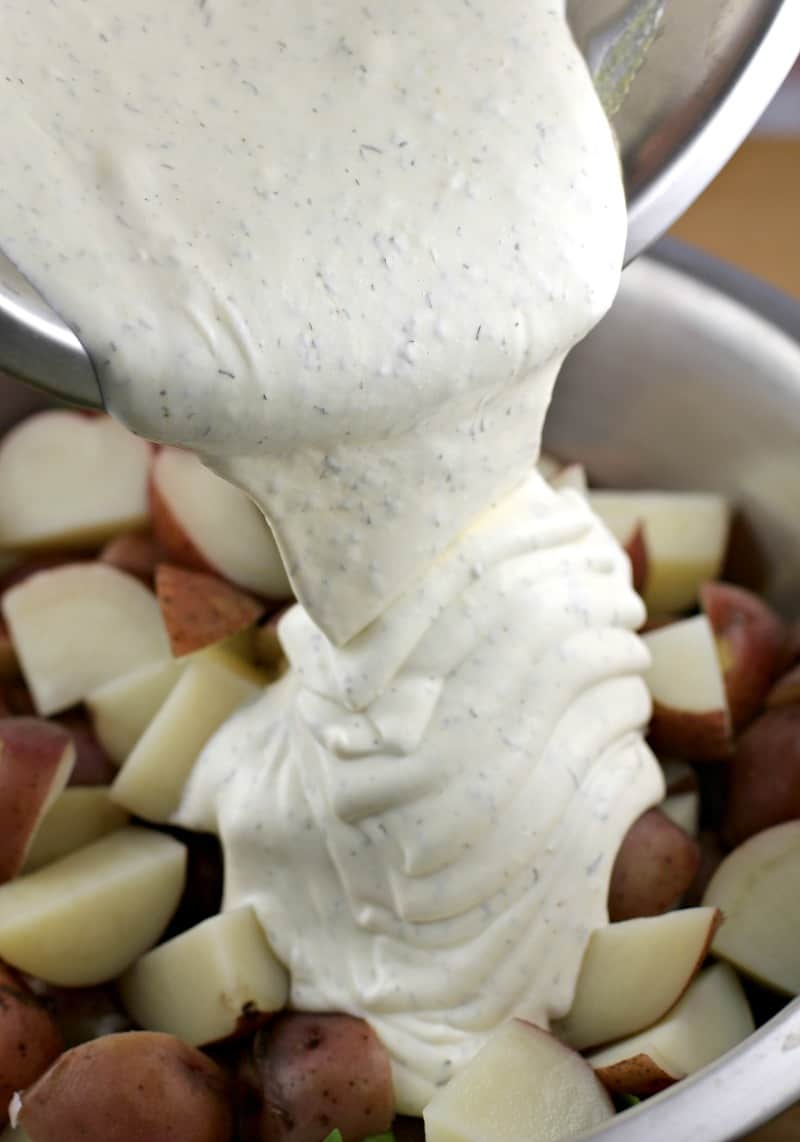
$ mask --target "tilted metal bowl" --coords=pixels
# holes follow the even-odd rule
[[[760,284],[684,248],[661,245],[653,258],[644,259],[627,269],[617,304],[601,326],[572,354],[559,381],[546,430],[546,446],[557,455],[584,460],[594,481],[611,486],[722,490],[746,513],[766,557],[768,595],[789,616],[800,614],[800,305]],[[592,1138],[609,1142],[729,1142],[800,1098],[800,999],[734,1051],[698,1075],[619,1117]],[[43,403],[45,398],[20,383],[0,376],[0,430]]]

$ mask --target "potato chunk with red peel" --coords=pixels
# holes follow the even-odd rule
[[[749,591],[724,582],[708,582],[701,589],[701,605],[713,629],[722,666],[725,688],[734,728],[739,731],[750,722],[761,707],[778,667],[786,633],[782,622],[775,613],[761,598]]]
[[[245,589],[268,598],[283,599],[291,597],[291,591],[272,532],[261,514],[246,494],[215,475],[193,453],[174,448],[161,448],[153,464],[150,485],[150,509],[155,535],[176,563],[216,574]]]
[[[724,1054],[746,1038],[754,1029],[754,1023],[742,986],[735,973],[727,964],[716,964],[705,970],[696,978],[680,1001],[656,1024],[637,1035],[621,1041],[591,1055],[588,1062],[598,1071],[632,1060],[643,1054],[662,1061],[662,1065],[672,1074],[691,1074]]]
[[[800,882],[800,820],[779,825],[750,837],[723,860],[706,889],[704,903],[721,908],[726,918],[711,947],[714,953],[775,990],[790,995],[800,994],[800,910],[798,906],[798,886]]]
[[[674,1005],[687,988],[706,956],[721,918],[714,908],[696,908],[609,925],[593,932],[583,959],[571,1011],[553,1028],[558,1037],[576,1049],[581,1050],[627,1036],[653,1023]]]
[[[0,447],[0,547],[19,549],[46,547],[72,548],[98,544],[119,533],[144,525],[147,520],[147,486],[153,448],[108,417],[88,417],[76,412],[57,410],[41,412],[24,420],[4,438]]]
[[[604,1066],[595,1067],[596,1075],[608,1092],[613,1095],[633,1094],[641,1098],[649,1097],[667,1088],[686,1076],[684,1072],[667,1063],[656,1050],[652,1049],[647,1053],[641,1053]]]
[[[157,597],[169,638],[173,656],[180,657],[220,642],[252,626],[265,611],[263,603],[216,576],[163,563],[157,568],[155,581]]]
[[[151,592],[133,577],[101,563],[67,565],[38,573],[2,595],[2,608],[27,682],[31,689],[39,713],[46,715],[57,713],[78,702],[101,685],[149,663],[170,657],[169,645],[157,601]]]
[[[256,1034],[250,1047],[239,1063],[238,1077],[242,1093],[239,1105],[239,1142],[318,1142],[338,1127],[345,1142],[356,1142],[389,1129],[394,1112],[391,1070],[388,1054],[368,1024],[352,1015],[288,1013],[279,1015]]]
[[[117,831],[45,867],[0,886],[0,956],[24,972],[58,985],[80,987],[103,983],[118,976],[157,941],[177,906],[185,880],[186,847],[167,835],[150,830],[129,827]]]
[[[800,706],[788,706],[768,711],[750,725],[738,740],[730,768],[730,780],[723,829],[724,838],[734,847],[754,834],[786,821],[800,819]]]
[[[0,720],[0,883],[11,880],[22,868],[37,831],[51,806],[65,788],[75,761],[75,749],[69,733],[61,727],[35,718],[11,718]]]
[[[207,1056],[173,1037],[153,1032],[124,1032],[81,1045],[63,1054],[57,1061],[23,1096],[18,1119],[32,1142],[220,1142],[230,1142],[233,1133],[229,1083],[223,1071]]]
[[[569,1138],[601,1124],[613,1116],[613,1108],[608,1095],[583,1058],[552,1035],[529,1023],[515,1019],[496,1030],[471,1062],[434,1095],[424,1112],[426,1142],[547,1142]]]
[[[62,1038],[48,1004],[35,996],[17,975],[0,963],[0,1127],[7,1119],[7,1107],[14,1093],[34,1083],[47,1069],[63,1050]]]
[[[701,583],[717,577],[724,561],[730,523],[730,509],[723,497],[709,493],[642,491],[592,491],[589,496],[589,503],[623,546],[629,543],[638,527],[642,528],[647,554],[647,573],[643,594],[649,613],[654,615],[684,611],[696,604]]]
[[[124,1005],[136,1024],[146,1029],[166,1031],[193,1045],[201,1046],[254,1030],[271,1015],[284,1007],[288,996],[288,975],[274,955],[252,908],[246,907],[216,915],[150,951],[132,966],[120,981],[120,992]]]
[[[789,705],[800,704],[800,665],[796,665],[778,678],[766,696],[765,705],[769,708],[777,708]]]
[[[718,760],[729,756],[732,749],[732,723],[714,633],[708,620],[703,614],[650,631],[642,636],[653,660],[645,675],[653,700],[653,713],[649,736],[653,748],[661,755],[676,756],[693,760]]]
[[[700,857],[698,844],[658,809],[651,809],[635,821],[624,838],[613,866],[609,890],[609,915],[612,922],[659,915],[674,907],[690,886],[698,870]]]
[[[100,553],[100,561],[110,565],[137,578],[147,586],[152,587],[157,566],[168,558],[164,549],[150,532],[131,532],[119,536],[106,545]]]

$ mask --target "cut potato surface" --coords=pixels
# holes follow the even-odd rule
[[[235,710],[259,693],[266,681],[264,675],[253,667],[222,651],[214,653],[208,651],[188,665],[124,764],[111,788],[111,796],[116,802],[147,820],[166,823],[177,808],[187,779],[200,751],[212,735]]]
[[[136,579],[102,563],[70,564],[36,574],[3,594],[2,610],[38,711],[46,715],[58,712],[80,701],[99,686],[145,665],[171,656],[168,641],[156,598]]]
[[[639,525],[642,529],[647,553],[647,576],[643,595],[650,614],[657,615],[685,611],[696,604],[701,584],[719,574],[724,558],[729,534],[730,510],[726,500],[719,495],[693,492],[595,491],[589,494],[590,505],[624,547]]]
[[[571,1011],[554,1029],[559,1038],[580,1050],[627,1036],[653,1023],[674,1005],[687,988],[705,958],[721,916],[714,908],[694,908],[658,916],[613,924],[593,932],[583,960]]]
[[[689,836],[693,838],[697,837],[699,831],[700,811],[700,797],[698,791],[688,791],[669,795],[660,806],[662,813],[674,824]]]
[[[789,995],[800,994],[800,909],[798,905],[800,880],[800,820],[773,827],[748,839],[722,861],[706,889],[704,903],[721,908],[727,918],[713,941],[713,952],[772,988]]]
[[[122,532],[145,526],[148,518],[147,487],[153,448],[108,417],[88,417],[76,412],[56,410],[31,416],[6,435],[0,446],[0,547],[26,549],[46,547],[76,548],[94,545]]]
[[[697,977],[678,1004],[658,1023],[637,1035],[617,1043],[591,1055],[588,1060],[595,1069],[607,1068],[642,1055],[661,1060],[664,1068],[671,1074],[691,1074],[724,1054],[746,1038],[754,1029],[754,1023],[742,986],[733,970],[727,964],[721,963],[708,968]]]
[[[183,665],[169,658],[142,667],[109,682],[88,694],[86,700],[96,735],[112,759],[118,766],[124,762],[176,683],[183,669]]]
[[[722,671],[713,630],[705,615],[698,616],[670,624],[643,635],[643,641],[652,655],[652,663],[644,675],[653,699],[653,715],[649,738],[657,751],[698,760],[715,760],[728,756],[732,748],[732,726]]]
[[[23,872],[32,872],[125,826],[129,820],[129,813],[110,800],[107,787],[97,786],[93,787],[73,787],[64,790],[49,808],[38,829],[25,861]]]
[[[292,592],[272,533],[264,518],[246,494],[215,475],[192,453],[174,448],[162,448],[153,463],[150,490],[150,502],[153,526],[157,537],[177,563],[216,573],[238,585],[268,598],[281,599],[289,598]]]
[[[118,831],[55,862],[0,887],[0,957],[16,967],[48,982],[69,987],[89,986],[115,978],[157,941],[177,906],[185,883],[186,847],[167,835],[146,829],[128,827]]]
[[[284,1007],[288,996],[288,975],[274,955],[252,908],[246,907],[215,916],[154,949],[133,965],[121,980],[120,991],[123,1002],[133,1021],[143,1028],[168,1032],[188,1043],[199,1046],[221,1040],[255,1027],[269,1015]]]
[[[599,1125],[614,1115],[608,1095],[583,1058],[552,1035],[522,1020],[512,1020],[494,1032],[472,1061],[444,1087],[436,1093],[424,1111],[426,1142],[555,1142]]]

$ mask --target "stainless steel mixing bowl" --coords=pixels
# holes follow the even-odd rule
[[[603,324],[572,354],[559,381],[546,432],[546,446],[560,456],[584,460],[593,479],[606,485],[720,489],[745,511],[767,558],[767,592],[789,617],[800,614],[800,305],[747,277],[680,247],[665,245],[627,269],[619,299]],[[609,1142],[730,1142],[800,1098],[800,999],[734,1051],[698,1075],[616,1119],[592,1138]],[[0,377],[0,429],[43,403],[43,397],[20,383]]]

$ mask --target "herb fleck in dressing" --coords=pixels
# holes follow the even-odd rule
[[[199,759],[179,814],[182,823],[218,830],[226,852],[226,908],[251,900],[291,975],[294,1006],[362,1013],[391,1050],[400,1109],[419,1112],[433,1089],[471,1056],[492,1028],[513,1013],[544,1022],[567,1011],[589,931],[603,922],[610,865],[629,823],[662,793],[659,771],[639,736],[650,709],[641,674],[647,656],[633,632],[643,617],[624,558],[576,492],[552,492],[532,469],[553,384],[565,352],[603,315],[616,289],[624,246],[625,205],[613,139],[565,21],[563,2],[335,0],[59,0],[43,22],[35,0],[4,0],[0,58],[8,95],[0,126],[0,245],[76,328],[95,357],[110,410],[141,434],[195,449],[216,471],[249,491],[272,524],[299,600],[279,627],[293,669],[224,728]]]

